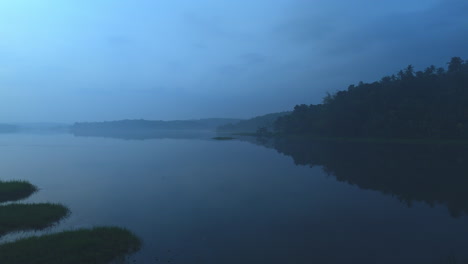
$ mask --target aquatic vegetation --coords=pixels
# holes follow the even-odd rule
[[[39,204],[12,204],[0,206],[0,236],[10,232],[30,230],[40,230],[51,226],[67,216],[70,212],[68,208],[60,204],[43,203]]]
[[[38,190],[37,187],[30,183],[25,181],[0,181],[0,203],[11,201],[16,201],[27,198],[28,197],[32,194]]]
[[[236,138],[232,137],[214,137],[211,139],[218,140],[232,140]]]
[[[0,263],[4,264],[13,263],[43,264],[66,263],[108,263],[113,260],[137,251],[141,246],[140,239],[127,230],[115,227],[102,227],[90,229],[84,229],[73,231],[67,231],[50,235],[38,236],[31,237],[0,245]],[[46,203],[24,204],[14,203],[0,206],[0,236],[16,231],[39,230],[44,229],[53,225],[70,214],[70,210],[65,206],[58,204]],[[10,201],[17,201],[28,197],[33,193],[37,191],[37,187],[25,181],[0,181],[0,203]]]
[[[92,229],[84,229],[69,231],[48,235],[30,237],[13,242],[0,245],[0,263],[5,264],[21,263],[36,264],[61,264],[65,263],[70,264],[86,263],[91,264],[107,263],[124,257],[139,250],[141,246],[141,240],[128,230],[116,227],[97,227]]]

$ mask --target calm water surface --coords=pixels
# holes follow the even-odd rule
[[[268,143],[264,146],[243,141],[213,141],[208,137],[167,139],[125,140],[108,138],[76,137],[72,135],[41,135],[13,134],[0,136],[0,179],[26,179],[40,187],[40,191],[23,202],[57,202],[70,206],[72,215],[55,227],[40,233],[51,233],[59,230],[104,225],[115,225],[129,228],[144,240],[144,248],[130,260],[139,263],[413,263],[449,263],[452,258],[468,260],[468,220],[466,216],[468,190],[467,155],[468,151],[422,147],[368,146],[286,142]],[[2,242],[31,234],[23,233],[3,237]]]

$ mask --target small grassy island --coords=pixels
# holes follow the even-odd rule
[[[104,264],[124,257],[139,250],[141,246],[141,240],[128,230],[116,227],[98,227],[100,228],[74,230],[48,235],[30,237],[7,243],[0,244],[0,263],[5,264],[13,263],[32,264],[48,264],[61,263],[74,264],[89,263]],[[0,206],[0,237],[11,232],[34,230],[40,230],[50,227],[69,215],[71,210],[61,204],[44,203],[28,204],[12,203]],[[0,181],[0,204],[25,199],[38,190],[37,187],[26,181]]]
[[[83,229],[27,238],[14,242],[0,245],[0,263],[5,264],[29,263],[40,264],[87,263],[108,263],[112,261],[126,256],[139,250],[141,246],[140,240],[128,230],[115,227],[99,227],[91,229]]]
[[[10,232],[29,230],[40,230],[51,226],[55,223],[66,217],[69,213],[69,209],[64,206],[59,204],[44,203],[42,204],[12,204],[0,206],[0,236]]]
[[[28,197],[38,190],[37,187],[30,183],[25,181],[0,181],[0,203],[11,201],[16,201],[27,198]]]

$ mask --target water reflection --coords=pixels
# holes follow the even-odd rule
[[[410,207],[414,201],[422,201],[432,206],[438,203],[445,205],[449,210],[451,216],[456,217],[468,213],[468,193],[465,189],[468,185],[468,145],[428,144],[396,144],[374,143],[359,143],[304,139],[279,138],[272,141],[262,141],[261,144],[274,148],[279,152],[293,158],[296,165],[321,166],[325,172],[333,176],[339,181],[355,185],[363,189],[376,190],[396,197]]]
[[[422,263],[456,263],[447,261],[455,256],[457,261],[467,260],[468,228],[467,217],[451,218],[442,204],[450,205],[453,211],[462,214],[466,211],[463,197],[465,152],[460,148],[445,146],[396,146],[334,143],[284,139],[263,144],[275,149],[269,149],[238,141],[171,139],[141,141],[108,139],[96,137],[78,137],[70,135],[40,135],[12,134],[0,136],[0,157],[3,161],[0,173],[6,179],[23,179],[33,182],[43,190],[29,198],[26,203],[56,201],[69,207],[74,214],[54,228],[43,233],[105,225],[120,226],[133,231],[145,242],[142,250],[131,259],[132,263],[295,263],[361,263],[365,264]],[[432,201],[434,208],[415,202],[410,210],[395,199],[379,192],[391,193],[405,201]],[[340,180],[374,191],[367,191],[336,181],[335,177]],[[293,157],[297,164],[315,166],[315,168],[294,165],[289,156]],[[327,178],[321,167],[334,176]],[[17,237],[2,237],[1,242]],[[28,233],[18,235],[23,237],[35,234]]]

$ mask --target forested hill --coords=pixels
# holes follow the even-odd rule
[[[438,68],[431,66],[422,71],[415,71],[411,65],[394,75],[383,77],[380,81],[349,86],[347,90],[327,95],[324,99],[322,104],[314,105],[296,105],[292,114],[278,118],[275,124],[275,131],[280,134],[306,134],[322,136],[359,137],[435,138],[460,139],[468,139],[468,61],[464,61],[458,57],[454,57],[448,64],[448,68]]]
[[[218,132],[243,133],[241,132],[248,133],[255,133],[258,129],[263,127],[269,129],[273,129],[273,125],[277,118],[283,116],[290,114],[292,112],[281,112],[279,113],[273,113],[255,117],[250,119],[240,121],[231,123],[218,127]]]
[[[109,132],[120,131],[139,131],[168,130],[215,130],[218,126],[233,122],[239,121],[240,119],[210,118],[206,119],[192,120],[157,121],[147,120],[125,120],[101,122],[91,122],[75,123],[71,128],[72,132],[77,133]]]

